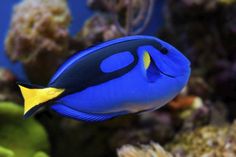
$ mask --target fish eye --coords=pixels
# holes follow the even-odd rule
[[[163,46],[160,50],[161,53],[166,55],[167,53],[168,55],[168,49],[164,47]]]

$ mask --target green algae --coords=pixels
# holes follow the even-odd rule
[[[13,151],[6,148],[0,146],[0,157],[14,157],[14,152]]]
[[[0,102],[0,137],[0,149],[0,154],[2,153],[4,157],[12,157],[10,156],[17,157],[30,157],[34,156],[37,152],[41,151],[42,152],[47,152],[49,148],[48,140],[47,139],[47,135],[44,129],[36,120],[32,119],[23,120],[23,109],[22,107],[10,102]],[[41,156],[43,155],[39,155],[37,156]]]

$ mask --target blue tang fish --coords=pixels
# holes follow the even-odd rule
[[[159,108],[175,97],[187,83],[190,75],[190,63],[188,59],[175,48],[169,44],[157,38],[149,36],[129,36],[105,42],[75,54],[64,63],[57,71],[51,79],[47,86],[43,87],[26,84],[19,84],[24,100],[25,109],[24,116],[26,118],[33,114],[36,110],[43,106],[48,106],[61,115],[78,120],[89,121],[101,121],[127,114],[153,110]]]

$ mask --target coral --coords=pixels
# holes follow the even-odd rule
[[[155,8],[155,0],[149,0],[145,1],[139,0],[121,0],[115,1],[107,0],[109,1],[103,0],[88,0],[87,2],[89,7],[97,12],[94,16],[90,17],[86,22],[81,31],[76,35],[76,39],[86,47],[90,46],[95,43],[109,40],[123,36],[140,34],[145,31],[148,26],[151,22],[151,18],[154,12],[153,11]]]
[[[77,35],[78,40],[79,40],[83,43],[85,47],[90,46],[95,43],[99,41],[103,41],[111,39],[118,37],[122,36],[121,35],[118,31],[114,25],[111,21],[111,17],[101,13],[93,15],[90,19],[88,19],[82,29]]]
[[[27,62],[35,58],[38,54],[44,51],[49,51],[55,53],[55,55],[59,55],[64,53],[67,49],[67,45],[68,35],[67,28],[70,22],[70,14],[64,0],[24,0],[15,7],[14,11],[14,15],[12,19],[10,30],[6,39],[6,49],[9,55],[13,59],[17,59],[23,62]]]
[[[82,30],[78,33],[77,38],[80,41],[84,43],[85,47],[91,45],[95,43],[112,39],[128,35],[134,35],[142,33],[148,26],[151,22],[150,20],[153,13],[154,8],[155,4],[155,0],[149,0],[145,1],[139,0],[120,0],[116,1],[96,0],[88,0],[89,7],[95,10],[98,10],[99,12],[87,20]]]
[[[49,77],[55,70],[57,66],[59,61],[63,59],[68,51],[69,40],[68,27],[71,21],[69,9],[65,0],[25,0],[15,6],[11,23],[11,26],[5,41],[5,46],[7,53],[11,59],[23,62],[30,78],[30,80],[34,81],[45,79],[49,79]],[[36,73],[34,71],[40,71],[40,76]]]
[[[96,0],[88,0],[88,3],[91,8],[99,10],[107,13],[107,14],[111,16],[111,20],[119,34],[123,35],[121,36],[128,35],[133,35],[142,33],[147,26],[150,21],[152,13],[153,13],[154,5],[155,0],[148,0],[144,1],[140,0],[120,0],[116,1]]]
[[[36,154],[43,156],[40,152],[41,151],[48,151],[49,147],[49,146],[46,133],[43,127],[37,122],[33,119],[25,120],[22,119],[23,110],[24,109],[19,106],[15,104],[8,102],[1,102],[0,105],[0,118],[1,116],[0,123],[1,128],[0,133],[0,157],[2,153],[3,154],[7,154],[4,156],[9,157],[31,157],[35,155]],[[44,157],[47,155],[44,152]]]
[[[138,147],[130,145],[125,145],[120,148],[117,152],[119,157],[173,157],[170,153],[164,150],[159,144],[155,143],[151,143],[150,145],[143,145],[140,147]]]
[[[236,156],[236,137],[235,133],[236,129],[236,123],[235,121],[232,125],[216,126],[211,126],[211,125],[196,129],[196,130],[188,132],[184,132],[179,134],[175,137],[174,141],[169,144],[166,146],[167,150],[170,150],[174,156],[189,157],[200,157],[198,156],[205,157],[223,157]]]

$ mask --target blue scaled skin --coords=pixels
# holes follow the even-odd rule
[[[19,85],[25,100],[25,118],[30,115],[43,105],[49,105],[56,112],[64,116],[79,120],[88,121],[101,121],[126,114],[152,110],[156,109],[164,105],[178,94],[187,83],[190,75],[190,63],[188,59],[175,48],[169,44],[157,38],[149,36],[130,36],[109,41],[77,53],[64,63],[53,76],[47,87],[43,88],[39,88],[27,85]]]

